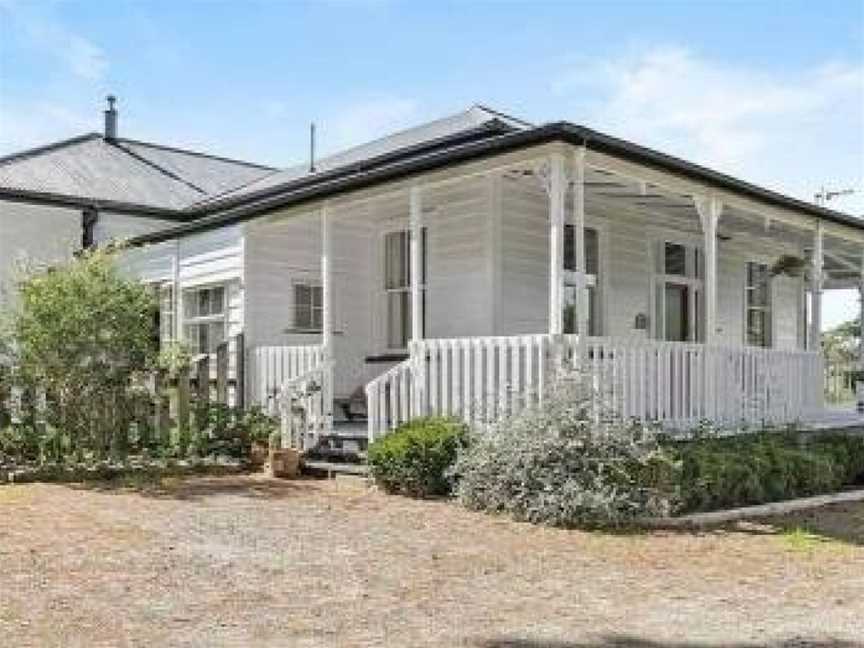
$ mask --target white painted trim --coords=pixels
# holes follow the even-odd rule
[[[423,338],[422,285],[422,223],[423,219],[422,212],[422,201],[421,190],[419,186],[414,186],[409,193],[409,233],[410,277],[411,325],[411,342],[417,342]]]

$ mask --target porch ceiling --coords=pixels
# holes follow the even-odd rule
[[[669,227],[688,234],[701,234],[701,223],[691,195],[676,192],[649,182],[644,182],[606,170],[588,166],[585,175],[587,213],[608,213],[616,209],[644,215],[657,225]],[[815,230],[772,219],[770,210],[762,214],[726,204],[719,223],[718,236],[722,241],[744,240],[776,244],[806,258],[811,254]],[[825,267],[828,288],[853,288],[860,284],[863,251],[860,245],[827,233],[824,237]],[[538,184],[535,171],[525,168],[508,174],[512,180]]]

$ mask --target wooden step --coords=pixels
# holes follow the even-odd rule
[[[332,478],[339,474],[359,476],[368,476],[368,466],[360,463],[336,462],[312,459],[303,461],[302,468],[303,473],[315,476],[320,476]]]

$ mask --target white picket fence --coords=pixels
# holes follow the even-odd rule
[[[247,376],[250,404],[258,405],[275,415],[278,410],[278,397],[285,384],[321,366],[324,360],[324,353],[322,345],[307,345],[303,346],[260,346],[249,350]]]
[[[426,415],[452,415],[474,423],[487,422],[542,401],[545,389],[558,367],[580,368],[610,408],[623,417],[660,422],[671,428],[689,428],[706,419],[722,425],[784,424],[793,422],[823,409],[822,359],[819,353],[604,338],[588,338],[580,343],[578,336],[527,335],[522,336],[440,339],[411,343],[409,359],[366,385],[370,440],[414,417]]]

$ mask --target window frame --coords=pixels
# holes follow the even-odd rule
[[[586,244],[586,260],[585,289],[588,294],[589,311],[588,328],[588,336],[602,336],[604,319],[603,314],[603,299],[604,289],[602,280],[604,275],[604,233],[601,228],[594,224],[585,222],[584,231],[592,230],[596,239],[596,273],[589,273],[587,261],[588,257]],[[575,260],[575,225],[571,223],[565,223],[564,229],[563,266],[564,287],[565,291],[563,309],[568,308],[567,295],[568,290],[575,291],[577,274]],[[568,232],[573,232],[573,253],[574,261],[572,269],[568,269],[567,242]],[[572,331],[567,331],[566,312],[562,329],[565,334],[576,334],[577,321],[574,316]]]
[[[386,228],[381,232],[380,247],[380,260],[381,278],[379,282],[379,288],[383,296],[383,347],[389,353],[401,353],[406,351],[411,337],[410,329],[412,320],[410,310],[411,279],[410,228],[406,227]],[[398,272],[406,278],[405,285],[388,286],[388,252],[387,241],[389,236],[397,235],[404,236],[404,257],[406,265],[404,272]],[[429,241],[428,227],[425,225],[421,227],[421,280],[420,285],[422,314],[421,321],[423,330],[421,334],[425,337],[427,326],[426,316],[427,312],[428,255]],[[403,346],[393,346],[390,342],[394,339],[391,335],[390,301],[392,295],[402,295],[401,299],[405,300],[406,304],[403,313],[403,328],[400,336],[405,342]]]
[[[320,334],[323,330],[323,312],[324,308],[323,299],[323,287],[321,283],[313,280],[296,280],[292,282],[293,303],[292,326],[291,333],[298,333]],[[311,317],[310,326],[303,325],[298,319],[298,311],[297,288],[309,288],[311,301],[309,308]],[[315,327],[315,315],[316,309],[320,314],[320,325]],[[315,307],[315,293],[320,294],[319,307]]]
[[[183,288],[181,292],[182,297],[181,308],[183,317],[182,322],[182,340],[191,346],[193,353],[203,355],[211,355],[215,353],[217,346],[228,339],[229,286],[229,284],[223,282],[191,286]],[[187,304],[191,293],[197,294],[206,291],[212,291],[222,289],[222,312],[216,314],[198,315],[190,316],[187,312]],[[200,350],[200,331],[193,347],[189,328],[205,325],[209,326],[212,324],[221,324],[223,333],[220,341],[213,345],[208,332],[208,346],[213,349]]]
[[[770,273],[770,264],[763,261],[751,259],[745,262],[744,281],[744,294],[743,303],[744,307],[743,328],[743,343],[748,347],[769,349],[774,347],[774,298]],[[751,305],[750,295],[759,289],[759,285],[751,285],[751,266],[758,266],[764,277],[765,305]],[[755,343],[751,341],[749,324],[751,312],[761,313],[764,317],[762,327],[762,341]]]
[[[688,339],[681,343],[703,343],[705,338],[704,325],[705,310],[704,299],[704,276],[705,268],[703,242],[694,238],[686,237],[677,237],[664,232],[652,241],[652,263],[653,275],[650,306],[651,336],[655,340],[666,341],[666,288],[669,283],[686,287],[688,291]],[[669,245],[684,247],[685,253],[685,274],[667,274],[666,251]]]

